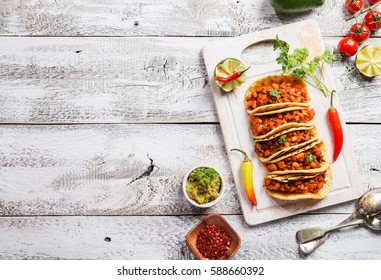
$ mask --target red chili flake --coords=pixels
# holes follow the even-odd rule
[[[231,244],[231,238],[224,229],[217,225],[211,224],[202,229],[201,230],[197,237],[196,243],[196,247],[203,256],[208,259],[213,260],[220,259],[226,252],[229,248]]]

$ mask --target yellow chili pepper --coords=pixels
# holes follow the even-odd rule
[[[257,202],[254,190],[253,175],[253,166],[252,162],[245,152],[243,150],[237,149],[231,149],[231,151],[236,151],[241,152],[245,156],[243,161],[241,165],[241,175],[245,191],[248,198],[252,204],[256,206]]]

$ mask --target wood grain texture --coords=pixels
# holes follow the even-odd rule
[[[205,69],[200,53],[204,40],[189,40],[185,39],[171,40],[162,39],[84,38],[0,38],[0,90],[2,122],[48,123],[53,122],[99,122],[103,123],[118,122],[165,122],[176,121],[180,122],[216,119],[211,98],[205,89],[207,83]]]
[[[340,36],[345,36],[351,23],[344,20],[343,0],[327,0],[324,8],[297,15],[275,14],[267,0],[229,1],[217,0],[143,0],[139,1],[113,0],[0,0],[0,229],[0,259],[194,259],[185,243],[185,235],[206,213],[215,212],[223,214],[242,237],[242,247],[234,259],[381,259],[379,235],[362,228],[346,230],[336,234],[313,254],[306,258],[298,253],[294,237],[296,231],[304,227],[333,225],[344,219],[354,208],[353,202],[335,206],[312,213],[300,215],[255,227],[248,227],[243,219],[218,122],[201,53],[204,44],[220,37],[231,37],[306,19],[316,19],[319,23],[328,48],[335,48]],[[335,62],[333,72],[346,121],[356,123],[381,123],[380,79],[367,79],[358,74],[351,59]],[[222,171],[227,183],[227,194],[217,206],[206,210],[194,209],[184,198],[180,189],[183,174],[192,166],[203,162],[214,165]],[[380,162],[381,138],[379,124],[349,125],[349,131],[359,167],[364,191],[381,185],[381,167]],[[269,58],[267,48],[257,48],[246,53],[247,59]],[[378,32],[368,43],[381,44]]]
[[[181,215],[211,212],[215,211],[224,214],[241,214],[241,209],[238,200],[219,125],[198,125],[130,124],[126,125],[61,125],[57,126],[33,125],[9,125],[0,127],[0,216],[37,215]],[[191,167],[203,163],[211,164],[221,170],[227,183],[226,194],[219,204],[209,209],[204,210],[196,209],[187,202],[181,191],[181,185],[184,175]],[[378,125],[352,125],[349,129],[354,150],[358,160],[363,190],[381,186],[381,168],[379,158],[379,152],[381,148],[381,135]],[[353,210],[353,203],[348,203],[343,206],[336,206],[322,211],[348,213]]]
[[[115,217],[20,217],[0,218],[0,227],[7,230],[0,231],[1,246],[0,253],[0,259],[122,259],[126,260],[155,259],[172,259],[176,260],[189,259],[195,259],[185,243],[186,233],[204,216],[165,216],[161,217],[145,216]],[[243,259],[265,260],[270,259],[340,259],[359,259],[368,260],[381,258],[381,244],[379,240],[380,235],[363,228],[350,228],[331,235],[330,239],[311,255],[305,257],[299,253],[295,239],[295,232],[302,228],[320,225],[324,227],[336,224],[348,216],[323,214],[321,215],[303,215],[276,222],[254,227],[248,227],[241,216],[230,215],[225,217],[241,237],[242,243],[241,248],[232,259],[238,260]]]
[[[21,38],[6,38],[2,37],[0,43],[0,123],[100,123],[171,122],[214,122],[218,121],[201,52],[203,45],[213,39],[207,38]],[[333,72],[344,113],[343,118],[349,122],[381,122],[381,97],[378,89],[381,84],[381,80],[365,78],[358,73],[352,59],[334,62]],[[273,50],[259,47],[258,51],[252,49],[245,57],[250,61],[259,55],[264,56]],[[333,49],[339,39],[326,39],[327,48]],[[380,44],[380,39],[371,39],[369,43]]]
[[[107,0],[94,1],[90,0],[65,0],[61,1],[47,0],[18,0],[10,1],[2,0],[0,7],[0,34],[6,35],[13,34],[19,35],[58,36],[236,36],[310,18],[320,22],[324,36],[345,36],[352,22],[345,22],[344,17],[348,15],[341,0],[326,0],[324,7],[300,14],[289,15],[276,13],[267,0],[251,0],[245,1],[227,0],[193,0],[179,1],[171,0],[159,1],[145,0],[135,1],[115,0],[111,2]]]

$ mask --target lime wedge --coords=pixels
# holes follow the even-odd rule
[[[240,61],[236,59],[232,58],[227,58],[218,63],[214,71],[214,78],[218,77],[225,78],[230,76],[234,74],[234,73],[241,72],[245,70],[245,68],[244,64]],[[228,92],[232,90],[240,87],[242,83],[246,82],[246,76],[244,71],[238,78],[237,78],[231,81],[225,82],[223,82],[215,80],[216,83],[223,91]]]
[[[362,48],[358,53],[356,57],[356,66],[357,68],[360,72],[361,73],[366,76],[371,77],[377,76],[381,74],[381,46],[377,46],[367,45]]]

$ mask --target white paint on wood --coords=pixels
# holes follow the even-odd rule
[[[90,0],[64,0],[60,1],[48,0],[39,1],[35,0],[24,0],[20,1],[2,1],[0,8],[0,34],[22,34],[50,36],[236,36],[250,33],[307,19],[315,19],[320,23],[324,36],[346,36],[351,22],[346,22],[344,18],[348,15],[341,0],[327,0],[324,7],[300,14],[276,14],[268,0],[252,0],[248,1],[224,0],[195,0],[177,1],[173,0],[157,1],[146,0],[134,1],[115,0],[111,2],[107,0],[94,1]]]
[[[186,232],[201,218],[187,215],[213,212],[241,214],[219,125],[130,125],[100,125],[58,126],[0,125],[0,221],[1,259],[193,259],[184,242]],[[267,0],[249,1],[192,0],[182,1],[166,0],[162,1],[86,0],[26,0],[14,1],[0,0],[0,123],[55,123],[218,122],[200,51],[203,45],[219,38],[135,38],[142,36],[236,36],[309,18],[318,19],[327,47],[336,47],[339,37],[346,35],[350,24],[343,19],[345,13],[342,0],[327,0],[324,8],[297,15],[276,15]],[[235,259],[300,259],[293,241],[295,231],[303,227],[335,224],[346,217],[320,214],[297,216],[250,229],[239,216],[227,216],[244,241]],[[351,59],[335,62],[333,72],[346,121],[380,123],[379,80],[360,77]],[[227,195],[220,205],[205,211],[192,208],[183,198],[179,188],[183,171],[205,159],[222,170],[228,183]],[[362,228],[334,235],[308,259],[380,259],[379,237]],[[349,126],[349,132],[359,164],[363,190],[381,186],[379,155],[381,148],[378,125]],[[316,211],[320,213],[348,213],[353,211],[353,202]],[[23,217],[23,215],[147,215],[151,216],[99,217]],[[6,36],[134,36],[130,38],[10,37]],[[381,44],[376,32],[367,43]],[[110,237],[112,242],[105,242],[105,237]]]
[[[3,38],[0,42],[0,123],[109,123],[142,122],[217,122],[217,117],[204,64],[201,54],[202,46],[217,39],[199,38]],[[336,61],[332,70],[339,97],[344,111],[344,119],[349,122],[381,122],[381,114],[378,88],[381,84],[380,79],[372,79],[361,77],[355,67],[352,59],[342,61]],[[337,39],[326,39],[326,46],[331,50],[337,43]],[[380,45],[380,39],[371,39],[368,43]],[[260,52],[264,55],[273,51],[261,48]]]
[[[89,216],[79,217],[18,217],[0,218],[0,237],[1,241],[0,259],[124,259],[128,260],[151,259],[195,259],[185,243],[185,237],[187,233],[204,215],[199,216],[162,216],[94,217]],[[241,216],[229,215],[225,217],[241,237],[242,243],[241,247],[233,259],[237,260],[244,259],[260,260],[275,259],[285,260],[294,259],[361,259],[368,260],[381,258],[381,245],[378,235],[365,228],[350,228],[331,235],[330,239],[309,256],[305,257],[299,253],[295,239],[295,232],[301,228],[319,226],[325,227],[336,224],[348,216],[346,215],[333,215],[304,215],[254,227],[248,227]]]
[[[0,215],[6,216],[25,215],[174,215],[201,213],[214,211],[227,214],[236,214],[241,212],[219,125],[199,125],[133,124],[123,125],[59,125],[55,126],[35,125],[0,125]],[[191,167],[204,163],[208,163],[220,169],[226,179],[227,189],[225,196],[218,205],[210,209],[204,210],[196,209],[187,202],[181,191],[181,182],[186,171]],[[355,125],[349,127],[349,133],[358,162],[364,191],[371,187],[381,186],[381,168],[379,158],[381,147],[381,135],[377,125]],[[350,204],[326,209],[321,211],[348,213],[352,211]]]

